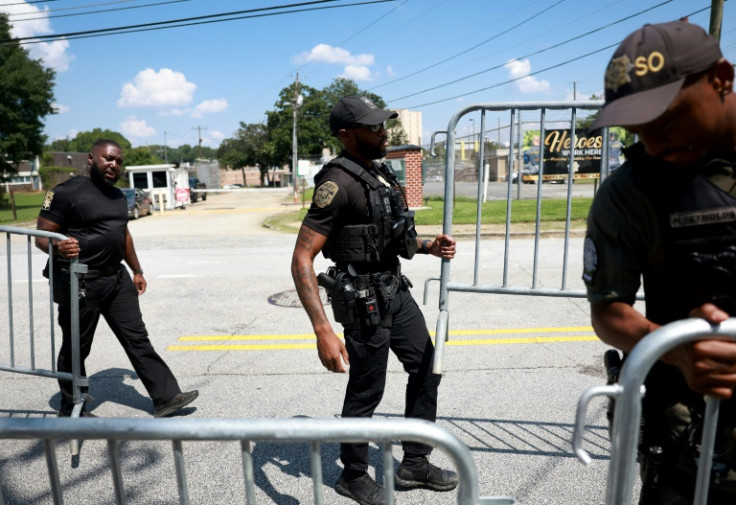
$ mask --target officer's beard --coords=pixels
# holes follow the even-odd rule
[[[93,162],[90,167],[90,178],[94,184],[100,187],[110,187],[114,186],[119,179],[122,174],[118,174],[114,179],[110,179],[106,178],[104,174],[104,170],[101,172],[97,164]]]

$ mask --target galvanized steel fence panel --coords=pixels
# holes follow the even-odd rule
[[[384,488],[387,504],[394,504],[394,459],[391,448],[394,441],[410,441],[426,444],[442,450],[453,463],[460,481],[457,491],[457,504],[462,505],[516,505],[516,500],[509,497],[479,496],[478,474],[469,449],[451,432],[431,422],[413,419],[383,420],[379,419],[177,419],[11,419],[0,419],[0,440],[42,440],[54,505],[64,504],[64,487],[60,479],[54,441],[66,439],[107,440],[108,456],[116,503],[125,504],[127,499],[120,446],[123,441],[162,441],[171,440],[179,503],[185,505],[190,503],[184,447],[184,442],[221,441],[239,442],[242,455],[243,481],[234,485],[244,485],[245,504],[254,505],[255,501],[252,443],[259,442],[309,443],[311,474],[314,491],[314,503],[323,505],[321,444],[347,442],[375,442],[382,452]],[[3,503],[2,486],[0,482],[0,504]]]
[[[570,148],[567,178],[567,201],[564,234],[564,246],[560,268],[561,282],[559,289],[543,288],[538,287],[538,271],[540,250],[541,218],[541,207],[543,191],[544,164],[543,145],[540,145],[540,158],[536,200],[536,214],[534,238],[534,250],[531,286],[509,286],[509,251],[511,239],[511,224],[512,178],[507,176],[506,216],[502,281],[498,284],[480,284],[480,250],[482,226],[481,213],[484,192],[483,187],[486,178],[484,160],[484,146],[485,142],[481,141],[478,159],[478,180],[473,277],[472,283],[454,282],[450,281],[451,260],[442,260],[440,277],[428,279],[425,283],[425,304],[428,282],[439,279],[439,311],[436,328],[436,347],[433,368],[434,373],[442,373],[445,342],[448,336],[449,304],[449,291],[535,296],[585,298],[585,290],[569,288],[567,279],[570,242],[572,190],[574,169],[574,149]],[[479,110],[481,115],[480,126],[480,138],[484,140],[486,131],[486,113],[504,111],[509,113],[510,140],[508,171],[510,176],[516,155],[513,141],[518,135],[517,120],[522,111],[535,111],[539,113],[540,144],[545,137],[548,122],[547,111],[569,111],[570,137],[575,140],[576,134],[577,113],[581,110],[596,111],[604,104],[600,101],[580,101],[562,102],[483,103],[471,105],[461,109],[450,119],[446,132],[436,132],[432,138],[432,152],[434,153],[435,137],[437,133],[446,133],[446,162],[445,173],[443,233],[452,235],[455,191],[455,145],[457,125],[461,118]],[[602,160],[600,178],[604,179],[608,173],[608,129],[603,132]],[[521,166],[517,182],[517,197],[520,192],[521,178]],[[559,118],[553,121],[559,123]]]
[[[583,440],[587,407],[592,399],[599,396],[610,396],[616,400],[611,438],[612,444],[606,492],[606,505],[615,505],[632,502],[632,498],[642,410],[641,400],[645,392],[643,382],[653,365],[665,354],[677,346],[704,339],[715,338],[736,341],[736,318],[731,318],[718,325],[711,325],[703,319],[688,319],[670,323],[649,334],[636,345],[625,361],[618,382],[609,386],[599,386],[586,390],[579,400],[573,442],[573,448],[578,458],[587,464],[592,460],[583,448]],[[706,505],[709,487],[720,403],[718,399],[706,396],[706,405],[697,476],[694,505]]]
[[[71,417],[79,417],[85,399],[80,388],[89,384],[86,377],[81,376],[81,368],[79,334],[79,283],[77,275],[87,271],[87,266],[79,263],[77,258],[72,259],[70,266],[71,332],[72,342],[72,373],[59,372],[56,368],[56,349],[55,312],[53,299],[55,262],[53,254],[48,256],[49,260],[48,340],[51,360],[48,368],[39,367],[36,362],[37,353],[36,344],[37,330],[36,325],[33,286],[34,276],[41,276],[34,273],[32,258],[34,237],[48,238],[51,244],[68,238],[62,234],[8,226],[0,226],[0,233],[6,234],[7,284],[8,324],[7,340],[9,357],[8,362],[0,363],[0,371],[12,372],[72,381],[75,406]],[[15,311],[13,285],[13,250],[11,240],[14,236],[25,240],[26,244],[27,310],[29,319],[28,334],[28,343],[29,353],[27,365],[20,364],[16,351],[16,326],[14,318]],[[72,452],[76,453],[76,444],[72,443]]]

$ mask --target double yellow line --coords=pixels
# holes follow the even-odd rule
[[[451,346],[474,346],[576,342],[598,341],[597,337],[590,333],[594,330],[589,326],[577,326],[575,327],[553,327],[477,330],[455,330],[449,332],[450,339],[445,344]],[[179,342],[219,342],[216,344],[171,345],[166,350],[173,351],[246,351],[312,349],[316,348],[315,334],[273,334],[251,335],[192,335],[179,337]],[[229,342],[254,342],[299,341],[304,340],[310,341],[303,343],[278,343],[234,344]],[[502,335],[502,337],[488,338],[464,338],[455,339],[451,337],[470,337],[487,336]],[[511,337],[510,335],[529,335],[527,336]],[[433,337],[435,332],[429,332]]]

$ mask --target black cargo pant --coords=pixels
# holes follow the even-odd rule
[[[379,326],[357,329],[345,329],[345,342],[350,361],[349,378],[341,417],[371,417],[381,400],[385,386],[389,348],[393,351],[409,375],[406,393],[405,417],[422,419],[434,422],[436,418],[438,388],[442,375],[431,373],[434,350],[423,315],[409,291],[402,284],[385,312],[394,319],[390,327]],[[368,470],[368,443],[355,444],[341,444],[341,459],[348,479],[359,476]],[[407,458],[427,456],[431,451],[431,447],[419,443],[403,442],[403,449]]]
[[[85,361],[90,352],[94,335],[101,315],[103,316],[125,351],[134,369],[153,401],[154,408],[169,401],[181,391],[177,381],[167,365],[155,351],[149,339],[140,309],[137,290],[127,270],[121,266],[116,273],[112,275],[84,278],[85,296],[79,299],[81,374],[86,377]],[[58,322],[62,330],[63,339],[57,362],[57,369],[62,372],[72,372],[71,331],[71,311],[69,305],[59,304]],[[73,408],[73,393],[71,381],[59,380],[61,392],[61,413],[69,415]]]

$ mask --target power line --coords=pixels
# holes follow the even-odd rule
[[[96,7],[114,4],[123,3],[134,2],[139,0],[116,0],[113,1],[102,3],[84,5],[71,7],[62,7],[54,9],[50,9],[44,12],[50,13],[54,12],[72,10],[77,10],[86,8],[91,7]],[[12,14],[13,16],[32,15],[38,14],[38,10],[34,11],[22,12]],[[0,6],[3,7],[9,4],[4,4]],[[34,2],[24,2],[29,4]],[[17,5],[22,5],[20,4],[14,4]]]
[[[549,70],[560,67],[578,60],[618,46],[621,42],[617,42],[611,45],[589,52],[577,57],[545,68],[516,78],[509,79],[505,81],[489,86],[458,95],[418,105],[406,107],[409,108],[418,108],[437,104],[474,94],[518,81],[527,77],[536,75]],[[685,15],[684,17],[690,17],[705,11],[710,7],[705,7]]]
[[[94,10],[90,11],[75,13],[50,15],[31,18],[17,19],[13,18],[11,21],[15,23],[34,20],[57,18],[70,17],[94,14],[127,10],[138,9],[176,3],[192,1],[190,0],[168,0],[170,1],[159,2],[150,4],[115,8]],[[120,0],[117,2],[111,2],[104,4],[99,4],[80,7],[76,7],[61,9],[57,9],[56,11],[67,10],[74,10],[89,7],[107,5],[125,2],[135,1],[137,0]],[[33,13],[15,14],[12,16],[23,15],[38,14],[38,12]],[[49,10],[48,12],[55,12],[55,11]]]
[[[417,75],[453,59],[476,49],[487,43],[500,37],[540,16],[558,5],[567,0],[558,0],[557,2],[514,25],[475,45],[467,49],[446,58],[438,62],[412,73],[374,87],[375,90],[393,83],[398,82]]]
[[[650,11],[672,2],[674,0],[666,0],[666,1],[646,9],[607,24],[588,31],[543,49],[517,57],[516,60],[532,57],[562,46],[585,37],[589,35],[597,33],[602,30],[623,22]],[[419,91],[400,97],[392,99],[391,101],[398,101],[431,91],[489,72],[501,68],[507,64],[504,62],[477,72],[472,73],[430,88]]]
[[[117,27],[82,31],[59,34],[30,36],[0,41],[0,45],[15,44],[30,44],[39,43],[50,40],[86,38],[97,37],[181,27],[244,19],[274,16],[278,15],[357,6],[397,1],[395,0],[370,0],[343,5],[303,8],[294,8],[318,4],[323,4],[342,0],[314,0],[306,2],[223,13],[170,20]],[[280,9],[292,9],[279,12],[262,12]],[[214,18],[223,18],[228,16],[236,16],[225,19],[211,19]]]

